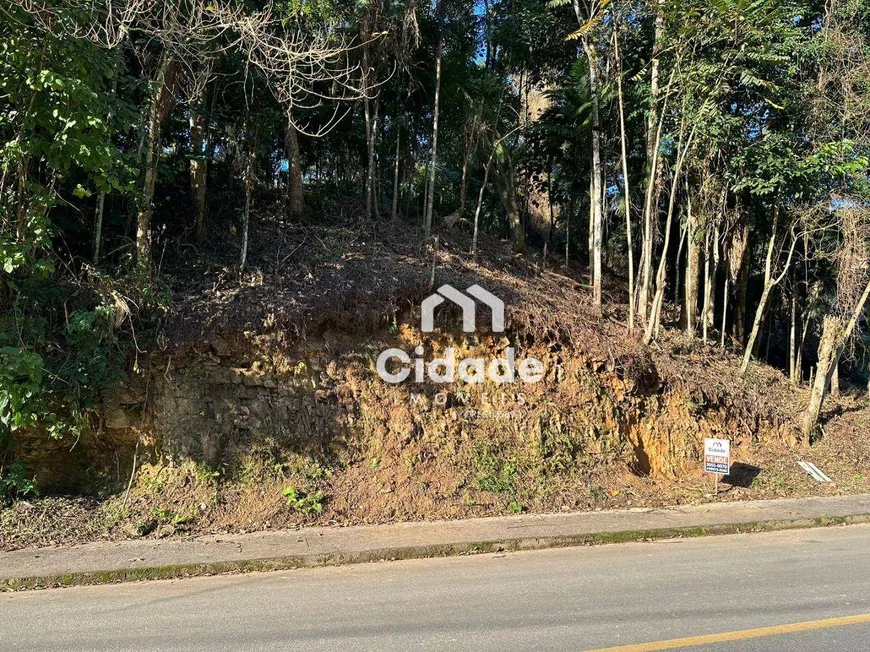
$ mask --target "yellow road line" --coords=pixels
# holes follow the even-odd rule
[[[802,622],[706,635],[674,639],[648,643],[627,645],[596,649],[587,652],[651,652],[742,640],[828,628],[870,623],[870,613],[858,615]]]

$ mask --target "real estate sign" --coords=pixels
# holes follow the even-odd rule
[[[730,441],[724,439],[706,438],[704,445],[704,468],[705,472],[726,475],[730,472]]]

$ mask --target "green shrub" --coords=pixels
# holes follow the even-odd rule
[[[285,487],[281,494],[286,498],[287,506],[293,510],[308,515],[322,512],[324,495],[322,491],[307,492],[303,490],[298,490],[292,487]]]
[[[24,498],[35,493],[36,489],[32,480],[27,474],[26,469],[23,463],[19,461],[14,463],[4,472],[0,476],[0,502],[4,502],[12,500]]]

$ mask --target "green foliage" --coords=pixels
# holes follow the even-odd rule
[[[23,428],[34,427],[48,414],[41,396],[42,382],[45,375],[42,358],[36,354],[12,347],[3,347],[0,351],[0,440],[11,437],[14,432]]]
[[[0,86],[5,102],[0,104],[0,124],[14,129],[0,145],[0,158],[4,171],[29,159],[42,159],[59,180],[81,170],[88,172],[93,190],[131,191],[135,173],[129,164],[129,159],[113,143],[116,127],[135,121],[134,108],[110,91],[110,82],[118,76],[117,63],[109,53],[78,39],[62,39],[19,26],[10,37],[0,42]],[[71,193],[81,199],[93,191],[76,182]],[[40,184],[31,178],[31,190]]]
[[[539,426],[540,430],[539,441],[544,473],[551,474],[557,474],[569,471],[574,465],[577,446],[570,435],[557,419],[546,419],[542,418]]]
[[[481,469],[476,479],[475,484],[479,490],[500,494],[513,494],[516,490],[518,478],[517,461],[516,457],[512,456],[506,459],[501,459],[498,453],[487,446],[483,446],[477,449],[478,463]]]
[[[322,512],[323,506],[324,495],[322,491],[309,492],[291,487],[287,487],[283,489],[282,494],[286,499],[287,506],[291,509],[306,515],[316,514]]]
[[[300,474],[307,480],[313,482],[332,476],[332,471],[321,463],[314,461],[310,461],[301,469]]]
[[[152,519],[158,523],[156,524],[178,526],[187,523],[195,514],[195,508],[193,508],[189,514],[178,513],[170,509],[164,508],[156,508],[152,510]]]
[[[130,149],[117,147],[117,136],[136,121],[135,105],[116,93],[124,68],[118,54],[66,35],[63,27],[72,27],[73,14],[58,9],[56,31],[48,33],[24,15],[0,13],[0,127],[0,179],[17,178],[16,184],[0,183],[0,360],[0,459],[15,449],[14,434],[25,429],[40,429],[55,439],[79,431],[87,425],[87,412],[107,386],[119,376],[122,355],[115,328],[128,317],[110,281],[96,274],[89,276],[76,273],[74,261],[60,259],[54,245],[65,235],[53,218],[64,213],[73,202],[87,200],[98,192],[129,194],[135,178]]]
[[[102,393],[122,376],[125,349],[117,339],[116,326],[123,313],[118,305],[107,305],[100,296],[92,296],[89,302],[78,302],[73,290],[54,278],[44,279],[38,273],[26,278],[20,274],[15,277],[17,290],[13,296],[10,314],[0,319],[0,444],[10,445],[16,432],[25,429],[41,428],[50,436],[56,438],[78,433],[87,425],[86,411],[99,400]]]
[[[340,20],[346,16],[349,10],[348,6],[334,0],[279,0],[276,4],[276,9],[286,22],[297,21],[308,21],[319,22]]]
[[[36,488],[32,480],[28,475],[24,463],[19,461],[10,465],[4,472],[0,472],[0,503],[6,500],[21,499],[25,498],[36,493]]]

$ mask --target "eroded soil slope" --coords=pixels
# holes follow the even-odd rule
[[[593,314],[580,272],[539,256],[515,257],[499,242],[486,240],[475,258],[469,257],[470,237],[461,229],[441,233],[436,244],[421,246],[419,235],[403,224],[290,226],[275,222],[258,226],[243,278],[234,271],[235,245],[227,241],[223,257],[182,261],[176,268],[196,270],[172,277],[173,259],[167,262],[176,298],[154,351],[139,363],[142,371],[105,400],[103,426],[76,447],[89,472],[107,488],[100,499],[41,498],[0,511],[0,548],[104,538],[159,537],[283,527],[306,523],[343,524],[477,516],[517,512],[610,508],[870,490],[868,478],[857,472],[869,458],[866,399],[858,390],[829,405],[825,437],[808,451],[796,449],[796,418],[806,397],[774,369],[756,364],[745,379],[738,377],[738,358],[710,344],[668,332],[653,348],[644,347],[624,326],[624,308],[615,289],[605,316]],[[453,347],[458,357],[534,356],[544,362],[545,378],[537,384],[387,384],[376,374],[378,353],[391,346],[411,352],[419,345],[428,361]],[[507,303],[507,331],[462,333],[459,311],[440,309],[434,334],[420,332],[420,301],[444,282],[461,289],[478,283]],[[699,472],[700,449],[705,436],[723,436],[733,441],[734,472],[713,496],[711,479]],[[837,482],[817,485],[795,464],[799,458],[814,461]],[[45,476],[57,472],[52,451],[34,441],[32,451]]]

